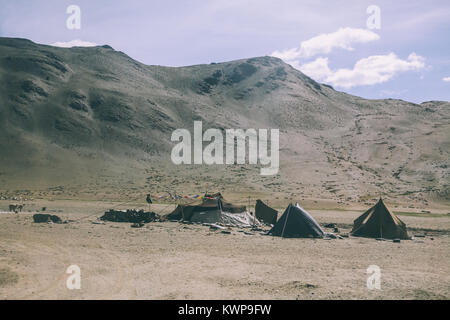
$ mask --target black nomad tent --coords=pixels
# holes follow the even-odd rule
[[[324,236],[324,232],[319,225],[309,213],[305,210],[297,203],[296,205],[290,204],[286,209],[283,214],[278,221],[274,226],[269,232],[270,235],[277,236],[295,238],[320,238]]]
[[[268,206],[260,200],[259,199],[256,201],[255,210],[255,215],[258,220],[267,224],[275,225],[277,221],[278,212],[274,209]]]
[[[259,221],[250,215],[245,206],[235,205],[225,200],[220,193],[215,194],[207,194],[201,199],[188,204],[181,204],[171,213],[167,215],[167,219],[172,220],[178,220],[202,223],[218,223],[229,226],[244,227],[251,227],[254,225],[260,225]]]
[[[227,201],[223,197],[219,192],[214,194],[205,194],[202,199],[196,200],[192,202],[185,204],[179,204],[174,211],[169,214],[167,218],[171,220],[181,220],[190,221],[193,215],[197,212],[202,212],[218,210],[222,210],[226,212],[237,213],[246,212],[246,206],[235,205]]]
[[[376,238],[397,239],[409,239],[406,228],[406,225],[394,214],[387,208],[381,198],[380,198],[378,202],[354,221],[354,225],[351,234],[355,236]]]

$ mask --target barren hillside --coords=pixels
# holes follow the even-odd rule
[[[108,46],[66,49],[37,44],[25,39],[0,38],[0,188],[3,195],[9,196],[13,194],[70,197],[78,196],[99,198],[153,192],[174,191],[186,193],[218,189],[239,195],[269,196],[280,199],[328,199],[337,203],[363,202],[379,195],[424,205],[430,202],[448,204],[450,189],[450,103],[437,101],[418,104],[397,100],[367,100],[336,91],[331,87],[316,82],[277,58],[263,57],[177,68],[145,65]],[[171,132],[177,128],[192,128],[194,120],[202,120],[204,128],[280,128],[280,171],[278,176],[262,177],[257,166],[175,166],[170,162]]]

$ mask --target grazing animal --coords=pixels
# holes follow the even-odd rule
[[[17,212],[22,212],[23,208],[24,208],[25,204],[10,204],[9,207],[9,211],[12,212],[19,213]]]

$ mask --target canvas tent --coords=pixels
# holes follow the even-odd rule
[[[166,217],[170,220],[179,220],[202,223],[220,223],[227,226],[246,227],[250,227],[254,225],[260,225],[259,221],[250,215],[245,206],[234,205],[224,199],[220,193],[211,195],[207,194],[200,200],[187,204],[181,204],[171,213]]]
[[[269,232],[269,234],[276,236],[295,238],[310,238],[308,237],[316,238],[320,238],[324,236],[324,232],[319,225],[310,214],[297,203],[296,205],[290,204],[286,209],[283,214],[278,221]]]
[[[255,215],[258,220],[267,224],[275,225],[277,221],[277,218],[278,212],[274,209],[268,206],[260,200],[259,199],[256,201],[255,210]]]
[[[351,234],[355,236],[376,238],[399,239],[409,239],[407,232],[405,223],[404,223],[386,207],[381,197],[378,202],[354,221],[354,225]]]

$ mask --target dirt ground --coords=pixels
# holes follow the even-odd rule
[[[210,230],[208,226],[167,222],[150,223],[139,229],[131,228],[129,223],[102,223],[96,219],[107,209],[119,206],[111,202],[79,201],[52,201],[36,200],[26,208],[26,212],[15,214],[6,212],[9,202],[0,200],[0,299],[450,299],[450,216],[445,211],[431,214],[403,213],[398,216],[407,224],[409,235],[426,235],[398,243],[353,237],[329,240],[319,239],[285,239],[268,236],[256,231],[232,229],[230,235]],[[309,210],[320,224],[336,223],[342,234],[349,233],[353,221],[362,211],[325,210]],[[66,224],[37,224],[32,222],[32,214],[44,206],[48,207],[46,212],[59,215],[63,220],[74,220]],[[67,268],[71,265],[78,265],[81,270],[81,290],[70,290],[66,288]],[[381,290],[368,290],[366,283],[368,275],[366,271],[371,264],[381,268]],[[172,206],[154,205],[151,210],[164,213],[170,212]]]

